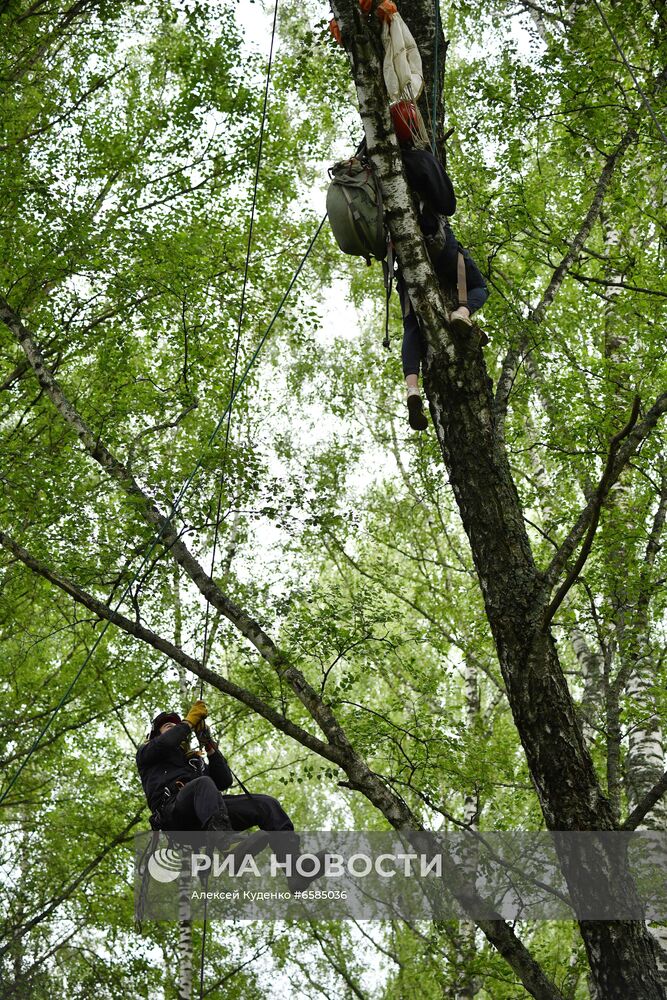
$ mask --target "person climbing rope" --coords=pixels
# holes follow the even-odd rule
[[[419,120],[417,107],[411,101],[399,101],[392,105],[390,110],[401,153],[408,184],[414,196],[419,222],[436,275],[447,300],[457,304],[449,316],[450,325],[459,334],[472,334],[475,329],[469,317],[481,308],[488,297],[488,290],[481,272],[467,250],[460,246],[448,221],[456,209],[456,195],[450,178],[435,156],[429,150],[415,147],[414,136],[418,134]],[[425,356],[426,344],[403,279],[399,272],[397,288],[401,304],[403,323],[402,364],[407,387],[408,420],[414,430],[425,430],[428,426],[419,389],[420,368]],[[488,342],[487,336],[480,331],[482,345]]]
[[[287,879],[291,891],[302,891],[320,875],[306,876],[295,874],[295,859],[300,853],[300,840],[289,817],[276,798],[261,794],[227,795],[220,794],[232,786],[234,779],[226,759],[220,751],[205,723],[208,713],[207,705],[199,699],[192,706],[183,720],[177,712],[161,712],[153,719],[147,740],[137,750],[136,763],[149,807],[152,811],[151,822],[155,829],[170,830],[221,832],[225,834],[225,847],[237,855],[257,854],[270,843],[278,862],[285,863],[290,857],[292,874]],[[189,740],[194,730],[208,757],[208,763],[204,762],[200,753],[189,748]],[[237,833],[259,825],[259,831],[239,840]]]

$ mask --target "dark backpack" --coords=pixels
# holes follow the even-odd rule
[[[331,181],[327,194],[326,209],[333,234],[341,250],[347,254],[364,257],[370,266],[371,257],[381,261],[387,256],[387,238],[384,223],[381,193],[371,165],[356,157],[337,162],[329,171]]]

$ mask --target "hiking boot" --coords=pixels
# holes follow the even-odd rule
[[[481,347],[488,345],[489,339],[485,332],[475,325],[469,316],[459,308],[451,313],[449,318],[450,324],[455,333],[462,335],[468,335],[475,329],[479,335]]]
[[[237,862],[242,862],[246,856],[256,857],[269,843],[269,835],[264,831],[259,830],[251,834],[232,832],[228,833],[224,839],[228,841],[227,845],[223,846],[224,853],[233,855]]]
[[[462,308],[458,308],[451,313],[449,319],[452,329],[459,334],[467,334],[472,330],[473,324],[470,318]]]
[[[220,839],[220,847],[224,852],[233,854],[239,860],[248,854],[254,856],[262,851],[266,846],[269,840],[267,832],[259,831],[249,835],[243,832],[233,831],[226,806],[221,805],[219,809],[212,815],[202,829],[206,832],[213,832],[225,834]]]
[[[314,881],[321,877],[324,873],[322,865],[326,856],[327,851],[318,851],[315,856],[319,861],[318,869],[316,873],[308,875],[293,874],[287,877],[287,883],[290,890],[294,893],[301,892],[308,888]],[[296,861],[296,857],[293,855],[293,865]]]
[[[232,827],[226,807],[221,805],[218,809],[203,826],[203,830],[207,832],[216,832],[231,831]]]
[[[409,424],[412,429],[418,431],[423,431],[427,429],[428,423],[423,407],[421,396],[417,394],[411,394],[407,399],[408,414]]]
[[[234,857],[233,871],[236,872],[247,856],[255,857],[266,847],[269,841],[268,835],[263,830],[249,835],[242,832],[224,831],[221,835],[219,845],[213,845],[209,843],[199,844],[189,844],[188,847],[194,847],[196,853],[205,853],[211,858],[216,846],[222,855]],[[199,869],[197,873],[200,880],[205,886],[208,882],[211,871],[210,867]]]

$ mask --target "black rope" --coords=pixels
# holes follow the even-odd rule
[[[152,540],[139,568],[130,582],[124,590],[114,609],[114,614],[118,611],[127,594],[138,578],[150,555],[175,517],[188,490],[202,466],[203,458],[214,442],[235,399],[239,393],[263,348],[265,343],[311,252],[327,218],[326,213],[322,218],[268,326],[264,332],[234,391],[231,395],[226,407],[209,437],[200,456],[174,502],[170,513],[164,521],[156,537]],[[28,753],[0,796],[0,806],[33,755],[36,751],[58,712],[66,702],[77,681],[99,645],[111,622],[107,619],[78,671],[32,745]]]
[[[263,142],[266,120],[273,54],[277,22],[278,4],[279,0],[276,0],[274,12],[264,92],[262,113],[256,161],[252,203],[245,259],[243,282],[237,328],[231,386],[231,392],[233,397],[235,388],[241,335],[244,316],[249,267],[249,263],[254,225]],[[222,497],[226,475],[226,466],[231,424],[232,407],[230,405],[228,412],[222,460],[222,471],[219,478],[214,537],[209,577],[213,579],[219,536]],[[210,602],[207,596],[206,603],[202,663],[206,667],[209,632]],[[203,698],[204,682],[203,677],[200,684],[199,699]]]
[[[231,386],[231,394],[233,399],[235,388],[249,270],[249,263],[254,225],[263,141],[267,114],[268,100],[279,0],[275,4],[268,60],[255,171],[252,202],[245,259],[244,271],[235,347]],[[228,449],[231,425],[232,406],[229,405],[222,459],[222,470],[219,478],[215,522],[214,537],[209,577],[213,580],[219,536],[223,491],[226,478]],[[207,928],[207,901],[205,897],[200,965],[200,1000],[204,999],[205,952]],[[202,666],[206,666],[208,651],[210,608],[210,601],[207,595],[206,602],[202,657]],[[199,699],[203,699],[204,685],[204,677],[200,682]]]
[[[199,995],[200,1000],[203,1000],[204,992],[205,951],[207,931],[207,906],[208,900],[205,894],[204,901],[203,926],[202,929],[202,940],[200,962],[200,972]]]

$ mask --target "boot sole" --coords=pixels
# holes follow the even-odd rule
[[[481,347],[488,345],[489,339],[485,332],[478,327],[462,318],[453,318],[450,324],[454,332],[461,336],[468,336],[475,332],[479,335]]]
[[[259,831],[249,835],[242,834],[242,839],[225,849],[224,853],[232,855],[235,859],[240,860],[249,855],[254,857],[263,851],[269,843],[269,837],[267,833],[263,831]]]
[[[407,401],[409,425],[413,430],[422,431],[426,430],[428,426],[428,422],[424,412],[421,397],[413,396],[408,397]]]

